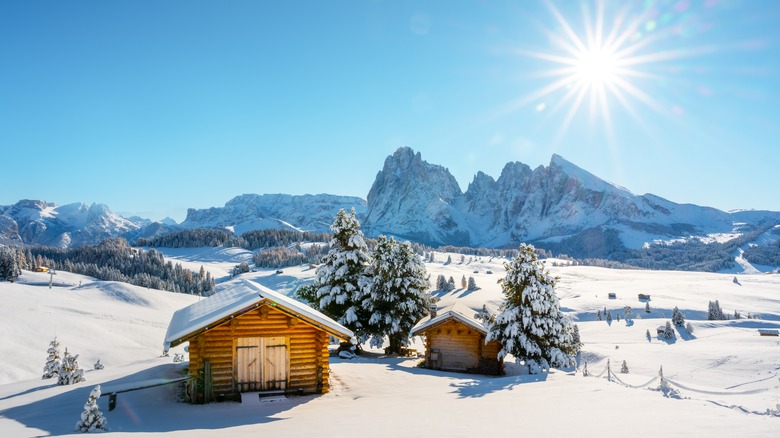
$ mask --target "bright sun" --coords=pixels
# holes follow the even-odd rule
[[[618,60],[614,54],[602,48],[594,47],[596,48],[590,48],[576,59],[575,70],[574,74],[578,80],[583,81],[586,85],[591,87],[608,85],[613,86],[618,74]]]
[[[565,111],[565,116],[554,141],[560,141],[585,101],[591,121],[600,120],[604,124],[607,134],[611,136],[612,124],[610,104],[618,104],[629,114],[641,123],[634,104],[638,102],[658,112],[663,112],[661,106],[654,98],[631,82],[637,79],[657,79],[656,75],[645,71],[640,67],[651,63],[684,57],[692,54],[691,50],[677,50],[662,52],[647,51],[660,35],[642,36],[642,29],[648,27],[647,18],[641,15],[628,18],[628,8],[624,7],[610,22],[610,27],[605,26],[604,1],[596,1],[596,10],[593,16],[583,2],[583,16],[584,30],[580,35],[551,3],[547,3],[558,27],[554,30],[544,30],[553,47],[548,52],[518,50],[521,54],[550,62],[556,66],[540,72],[541,76],[553,78],[551,82],[514,103],[513,108],[533,103],[538,108],[549,108],[549,116],[561,110]]]

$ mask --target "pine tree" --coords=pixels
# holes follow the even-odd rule
[[[649,304],[649,302],[646,302],[645,307],[645,311],[646,313],[650,313],[651,312]]]
[[[61,362],[60,349],[59,351],[60,345],[55,336],[55,339],[51,341],[48,350],[48,355],[44,369],[42,379],[46,379],[54,377],[58,375]]]
[[[647,329],[646,332],[646,337],[649,342],[652,339],[649,329]]]
[[[68,385],[78,383],[86,380],[84,376],[84,370],[79,367],[78,360],[78,355],[72,356],[66,348],[58,373],[58,385]]]
[[[628,374],[629,372],[629,371],[626,360],[623,360],[620,373],[621,372],[623,374]]]
[[[323,257],[322,262],[316,269],[316,277],[311,287],[300,288],[297,295],[314,307],[353,331],[360,342],[364,342],[367,338],[365,328],[369,315],[364,312],[361,305],[364,295],[360,285],[364,282],[365,271],[369,261],[368,247],[360,230],[360,222],[356,219],[354,209],[348,214],[342,208],[337,214],[331,227],[333,233],[328,254]]]
[[[665,328],[663,332],[663,337],[666,339],[670,340],[675,338],[675,334],[674,330],[670,321],[666,321]]]
[[[436,286],[436,290],[445,291],[447,290],[447,281],[444,275],[440,275],[437,277]]]
[[[606,312],[606,320],[608,324],[611,324],[612,320],[613,320],[611,311],[610,313],[609,311],[607,314]]]
[[[572,339],[571,343],[573,348],[573,354],[577,354],[581,351],[583,344],[581,340],[579,329],[577,324],[573,324],[571,334]]]
[[[684,317],[680,311],[679,310],[677,306],[675,306],[672,312],[672,322],[675,326],[679,327],[683,327],[685,325],[685,321]]]
[[[476,290],[480,288],[476,285],[476,283],[473,277],[471,276],[470,275],[468,282],[468,290]]]
[[[499,280],[505,297],[495,321],[488,334],[487,341],[496,340],[501,343],[502,348],[498,355],[501,359],[511,353],[518,361],[525,361],[531,370],[537,366],[544,368],[553,367],[566,367],[574,364],[571,330],[568,323],[560,309],[559,302],[554,290],[556,279],[549,274],[538,260],[533,246],[521,243],[519,252],[511,262],[503,264],[507,272],[505,278]]]
[[[627,322],[632,318],[632,309],[630,306],[626,305],[624,308],[624,317]]]
[[[446,291],[450,291],[455,290],[456,286],[455,285],[455,281],[453,277],[451,276],[450,276],[447,282],[446,287]]]
[[[87,401],[84,406],[84,410],[81,415],[81,419],[76,423],[76,431],[85,432],[92,432],[98,430],[108,431],[108,421],[105,417],[99,410],[97,401],[101,395],[101,390],[100,385],[96,385],[91,391]]]
[[[741,315],[738,310],[735,310],[734,313],[734,319],[741,319]]]
[[[708,316],[708,320],[721,320],[725,319],[721,308],[719,304],[718,300],[713,301],[709,301]]]
[[[597,319],[598,321],[602,321],[602,316],[601,309],[598,309],[597,314]]]
[[[467,285],[468,285],[465,275],[463,275],[461,281],[461,288],[463,289],[467,289]]]
[[[447,261],[444,263],[448,265],[452,263],[452,260],[450,255],[447,256]]]
[[[388,354],[400,354],[402,348],[408,344],[408,334],[411,329],[428,311],[430,296],[426,291],[430,286],[425,266],[417,256],[408,242],[398,243],[391,237],[379,236],[373,254],[364,286],[366,295],[362,303],[364,309],[371,315],[368,321],[367,330],[371,333],[371,346],[381,346],[385,335],[389,337],[389,347],[385,349]]]

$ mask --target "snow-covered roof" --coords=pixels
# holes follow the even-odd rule
[[[487,330],[483,323],[473,317],[477,312],[470,308],[457,302],[450,306],[437,310],[437,315],[434,317],[426,316],[415,325],[410,332],[410,336],[419,335],[431,328],[450,319],[454,319],[478,331],[483,334],[487,334]]]
[[[333,336],[341,339],[348,340],[354,337],[353,332],[327,316],[303,303],[249,280],[237,282],[209,297],[192,304],[175,312],[168,327],[164,343],[164,351],[186,341],[194,334],[202,329],[211,328],[213,324],[220,322],[234,314],[264,301],[269,301],[290,313],[301,318],[304,322],[324,330]]]

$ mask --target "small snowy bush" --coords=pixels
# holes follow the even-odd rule
[[[46,379],[54,377],[58,375],[59,370],[61,362],[60,361],[61,357],[59,347],[60,345],[55,336],[55,339],[51,341],[48,350],[48,355],[46,363],[44,368],[43,373],[42,379]]]
[[[86,380],[84,376],[84,370],[79,367],[78,360],[78,355],[73,356],[68,352],[66,348],[62,362],[58,372],[58,385],[68,385],[78,383]]]
[[[104,365],[101,362],[99,358],[96,363],[94,365],[94,370],[100,370],[104,369]]]
[[[623,374],[627,374],[629,373],[629,369],[625,360],[623,360],[620,373],[621,372]]]
[[[99,410],[97,403],[98,398],[101,396],[101,390],[100,385],[96,385],[92,390],[87,401],[84,406],[84,410],[81,415],[81,419],[76,423],[76,430],[82,432],[93,432],[98,430],[105,431],[109,429],[107,427],[108,421]]]

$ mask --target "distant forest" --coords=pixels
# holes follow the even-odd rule
[[[90,276],[107,281],[119,281],[149,288],[196,295],[210,295],[214,291],[215,283],[210,274],[201,267],[200,272],[194,272],[177,264],[166,262],[161,254],[154,250],[144,251],[132,248],[123,238],[109,238],[97,245],[68,249],[36,246],[18,250],[18,259],[22,269],[33,269],[37,266],[46,266],[52,269],[58,269]]]
[[[133,246],[146,247],[181,248],[202,247],[215,247],[219,246],[238,247],[250,250],[275,247],[307,242],[330,242],[331,234],[303,232],[293,230],[271,229],[249,231],[238,236],[224,229],[210,229],[196,228],[171,232],[160,236],[149,238],[137,238]]]

